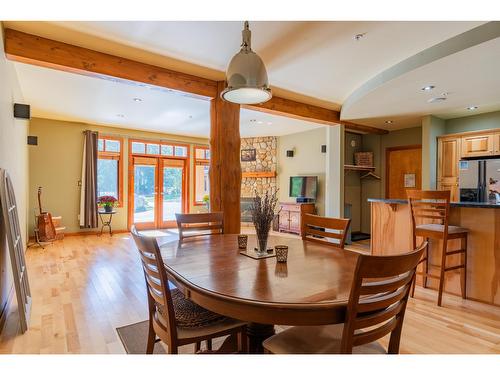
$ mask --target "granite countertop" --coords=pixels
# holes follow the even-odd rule
[[[486,202],[451,202],[449,207],[460,207],[481,208],[500,208],[500,203]],[[408,204],[408,200],[398,199],[393,199],[373,198],[369,198],[367,202],[375,202],[391,204]]]

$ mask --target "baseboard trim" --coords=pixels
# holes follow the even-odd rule
[[[66,237],[79,236],[96,235],[100,234],[100,230],[96,231],[90,231],[70,232],[65,232],[64,235]],[[119,230],[113,230],[112,233],[114,234],[127,233],[131,232],[127,229],[121,229]],[[35,237],[30,235],[29,240],[34,242],[35,238]],[[104,234],[102,235],[109,235],[107,231],[106,231],[102,233]]]
[[[10,290],[6,301],[0,313],[0,333],[2,332],[10,310],[14,295],[14,286],[13,284]]]

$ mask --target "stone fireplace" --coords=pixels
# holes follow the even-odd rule
[[[268,190],[277,188],[276,174],[277,170],[277,137],[256,137],[252,138],[241,138],[241,150],[255,150],[255,160],[249,161],[241,161],[242,174],[241,195],[241,202],[242,222],[246,222],[251,221],[248,211],[250,200],[246,199],[254,196],[255,191],[261,194]]]

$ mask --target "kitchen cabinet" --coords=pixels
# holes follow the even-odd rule
[[[308,213],[315,214],[315,203],[284,203],[280,203],[279,224],[279,231],[292,233],[301,234],[301,218],[303,213]]]
[[[449,190],[451,193],[451,201],[459,201],[459,171],[458,169],[460,157],[461,143],[462,139],[458,136],[454,136],[450,137],[444,137],[438,138],[437,178],[437,190]]]
[[[485,133],[481,134],[474,134],[462,136],[461,140],[462,150],[461,156],[464,158],[475,157],[479,157],[490,156],[495,155],[495,133]]]

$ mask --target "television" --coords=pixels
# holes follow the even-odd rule
[[[290,176],[289,192],[289,196],[292,197],[313,199],[315,200],[317,195],[318,177],[316,176]]]

